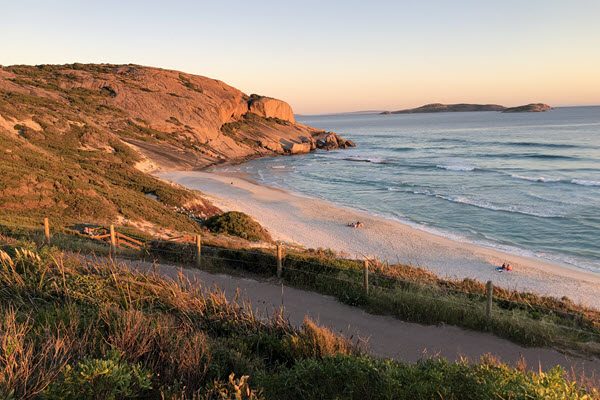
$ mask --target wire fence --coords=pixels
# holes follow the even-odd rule
[[[476,291],[444,286],[435,283],[384,275],[385,266],[378,266],[378,273],[369,272],[369,260],[347,260],[312,257],[290,251],[283,255],[283,247],[234,248],[202,243],[202,238],[188,237],[184,240],[155,239],[130,233],[117,233],[112,226],[104,229],[111,233],[99,239],[92,234],[74,234],[65,229],[49,232],[47,220],[44,227],[0,225],[0,233],[6,236],[23,237],[42,243],[51,244],[72,251],[88,250],[122,258],[138,259],[146,261],[210,267],[237,268],[267,276],[276,275],[288,283],[310,288],[323,288],[326,282],[337,282],[334,286],[326,287],[330,291],[346,295],[358,304],[371,296],[377,296],[384,293],[391,298],[419,298],[426,302],[434,302],[458,309],[468,310],[488,319],[518,320],[524,323],[533,323],[582,335],[593,341],[600,342],[600,312],[590,309],[582,309],[575,313],[525,301],[521,301],[499,296],[490,284],[487,291]],[[117,236],[124,240],[131,239],[141,244],[138,248],[119,248]],[[588,315],[595,313],[595,318]]]

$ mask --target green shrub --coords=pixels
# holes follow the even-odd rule
[[[99,400],[132,399],[138,398],[151,388],[151,378],[152,374],[137,365],[129,365],[123,361],[120,354],[113,350],[106,359],[98,359],[86,358],[79,362],[76,367],[66,366],[59,381],[52,383],[44,393],[46,398],[59,400],[95,399]]]
[[[443,399],[477,400],[482,399],[584,399],[593,398],[584,395],[578,390],[575,384],[567,382],[563,377],[563,372],[559,367],[547,373],[537,374],[519,371],[493,361],[483,359],[480,364],[450,363],[443,359],[438,360],[430,359],[411,365],[399,363],[389,360],[379,360],[364,356],[337,355],[323,360],[307,359],[300,361],[293,367],[270,375],[262,374],[257,379],[267,398],[274,399],[410,399],[418,400]]]
[[[233,211],[216,216],[214,216],[205,221],[205,225],[210,231],[217,233],[223,233],[254,241],[262,241],[271,242],[273,241],[269,233],[258,223],[245,213]]]

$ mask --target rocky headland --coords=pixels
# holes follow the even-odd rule
[[[134,221],[138,224],[193,232],[200,228],[187,217],[203,218],[219,212],[203,196],[147,174],[179,170],[200,169],[215,165],[241,162],[253,158],[309,152],[316,149],[346,148],[355,144],[336,134],[297,123],[291,107],[284,101],[254,94],[248,95],[218,80],[176,71],[134,65],[71,64],[67,65],[16,66],[0,67],[0,215],[0,220],[27,223],[48,217],[66,222],[97,221]]]
[[[133,65],[74,65],[14,66],[0,68],[0,103],[8,103],[4,109],[17,107],[16,99],[27,98],[30,105],[37,102],[51,104],[55,111],[49,112],[40,107],[12,112],[7,110],[0,115],[0,132],[13,136],[19,132],[13,126],[24,125],[34,132],[41,132],[49,128],[57,134],[64,134],[73,124],[94,127],[106,135],[127,143],[132,149],[153,161],[155,166],[163,170],[201,168],[212,165],[267,156],[308,152],[319,148],[328,149],[349,147],[355,145],[332,132],[315,129],[295,122],[292,108],[284,101],[254,94],[249,96],[223,82],[205,77],[169,70]],[[100,135],[92,135],[84,146],[99,149],[107,143],[98,143]]]

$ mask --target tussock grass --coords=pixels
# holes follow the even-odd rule
[[[494,285],[493,312],[489,320],[485,313],[486,290],[484,284],[472,279],[457,280],[443,279],[424,269],[403,265],[392,265],[379,263],[375,260],[370,260],[370,295],[365,295],[363,284],[363,262],[332,257],[335,253],[324,251],[303,252],[291,251],[285,254],[283,262],[283,280],[290,285],[335,296],[344,303],[361,307],[372,313],[393,315],[403,320],[427,324],[449,324],[479,331],[490,332],[520,344],[531,346],[550,346],[560,349],[568,349],[595,355],[600,354],[600,311],[571,302],[568,298],[560,299],[528,293],[506,290]],[[273,249],[254,249],[245,251],[238,248],[214,248],[210,246],[203,246],[204,259],[200,267],[211,270],[223,270],[230,273],[249,273],[272,278],[276,272],[276,257]],[[169,251],[157,256],[162,260],[191,265],[195,265],[195,249],[191,246],[171,244]]]
[[[567,297],[562,299],[506,290],[495,286],[492,316],[489,320],[485,314],[485,285],[472,279],[457,280],[443,279],[423,269],[405,265],[389,265],[370,260],[370,295],[366,297],[363,287],[363,264],[359,261],[337,258],[334,252],[322,250],[307,251],[288,250],[284,257],[284,281],[290,285],[335,296],[344,303],[362,308],[372,313],[387,314],[408,321],[427,324],[449,324],[479,331],[489,332],[521,344],[531,346],[546,346],[593,355],[600,355],[600,311],[571,302]],[[276,257],[274,247],[259,247],[243,239],[205,234],[203,239],[201,264],[196,263],[197,251],[195,245],[150,240],[143,250],[119,249],[118,257],[198,267],[211,271],[222,271],[234,274],[249,274],[269,278],[276,274]],[[62,249],[84,254],[109,255],[111,251],[107,245],[82,235],[73,235],[72,231],[65,229],[53,235],[52,244]],[[41,245],[45,240],[40,230],[22,228],[21,231],[9,230],[10,234],[30,239]],[[139,237],[133,231],[132,236],[145,240],[150,237]]]
[[[416,399],[447,398],[475,399],[488,398],[568,399],[599,398],[597,393],[566,379],[562,370],[556,369],[547,374],[537,374],[485,361],[475,364],[429,360],[413,365],[369,357],[355,343],[307,320],[299,330],[277,315],[264,319],[254,315],[248,306],[228,303],[221,292],[206,293],[195,283],[180,277],[172,281],[152,274],[126,270],[113,263],[77,257],[31,242],[0,237],[0,397],[15,399],[51,398],[86,398],[213,399],[236,398],[243,399],[326,398],[359,399],[408,398]]]

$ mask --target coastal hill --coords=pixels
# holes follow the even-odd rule
[[[175,71],[133,65],[72,64],[66,65],[16,66],[0,67],[0,174],[0,215],[19,220],[53,215],[66,221],[94,220],[99,221],[127,220],[190,231],[198,229],[182,212],[203,217],[219,212],[196,193],[160,180],[144,172],[191,169],[267,156],[307,152],[319,148],[343,148],[355,145],[335,134],[296,123],[291,107],[283,101],[257,95],[247,95],[221,81]]]
[[[24,124],[35,130],[42,130],[41,124],[49,124],[55,129],[62,132],[75,122],[113,133],[146,155],[158,157],[160,161],[170,161],[161,167],[175,169],[203,167],[228,161],[278,154],[306,152],[318,148],[346,147],[351,144],[333,134],[295,123],[291,107],[283,101],[257,95],[248,95],[220,81],[180,72],[133,65],[74,65],[14,66],[0,68],[0,88],[3,100],[16,106],[28,102],[26,98],[32,98],[61,114],[62,129],[57,126],[58,121],[50,121],[48,110],[35,117],[42,122],[31,119],[33,115],[19,115],[4,112],[0,125],[14,133],[13,125]]]
[[[468,104],[464,103],[456,104],[450,104],[432,103],[417,108],[394,111],[385,111],[379,114],[385,115],[394,114],[430,113],[447,112],[465,112],[488,111],[513,112],[539,112],[554,109],[545,104],[539,103],[516,107],[508,108],[501,105],[491,104],[487,104],[483,105],[479,104]]]

